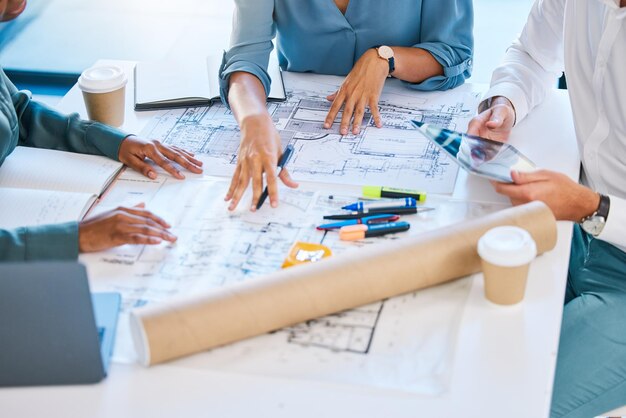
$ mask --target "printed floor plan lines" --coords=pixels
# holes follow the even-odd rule
[[[380,97],[379,110],[383,123],[383,128],[376,128],[368,110],[365,114],[359,134],[339,135],[340,112],[332,129],[323,129],[323,123],[332,103],[325,98],[336,77],[284,73],[288,93],[286,102],[268,104],[268,109],[279,132],[283,147],[291,143],[296,150],[288,167],[296,180],[358,185],[373,184],[420,189],[429,192],[447,194],[453,191],[459,168],[412,127],[410,121],[414,119],[457,130],[465,129],[481,96],[476,92],[415,93],[392,81]],[[234,172],[240,140],[240,131],[230,111],[224,105],[216,104],[210,107],[177,109],[159,112],[143,131],[142,136],[160,139],[165,143],[189,149],[205,161],[205,172],[212,175],[229,176]]]

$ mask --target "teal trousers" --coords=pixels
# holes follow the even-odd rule
[[[573,236],[568,279],[551,409],[551,418],[590,418],[619,407],[626,405],[626,253],[603,241],[594,239],[575,224]]]

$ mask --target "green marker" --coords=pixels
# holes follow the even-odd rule
[[[362,186],[362,192],[364,197],[373,198],[398,198],[411,197],[415,199],[421,203],[425,202],[426,198],[426,193],[420,192],[414,190],[397,188],[386,187],[370,186]]]

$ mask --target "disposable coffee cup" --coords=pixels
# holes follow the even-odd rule
[[[503,226],[494,228],[486,232],[479,240],[477,250],[481,258],[484,280],[485,296],[489,301],[502,305],[511,305],[521,302],[524,297],[528,273],[530,264],[537,254],[536,244],[528,232],[521,228],[513,226]]]
[[[122,125],[124,121],[125,103],[125,87],[127,83],[127,77],[123,70],[118,67],[109,65],[92,67],[84,71],[79,78],[78,84],[82,92],[89,119],[113,126],[118,127]]]

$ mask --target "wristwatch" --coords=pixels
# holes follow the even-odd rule
[[[391,77],[391,75],[395,69],[395,61],[394,52],[392,48],[388,46],[384,45],[374,47],[377,51],[378,57],[387,61],[389,66],[389,70],[388,77]]]
[[[606,223],[609,214],[610,206],[610,200],[608,196],[600,194],[600,201],[599,205],[597,209],[593,214],[582,219],[580,223],[583,230],[596,238],[601,233]]]

